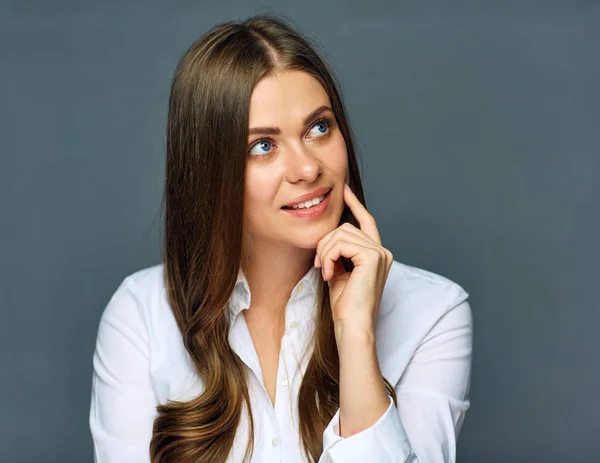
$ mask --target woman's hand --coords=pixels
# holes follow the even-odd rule
[[[315,258],[315,267],[321,268],[324,280],[328,282],[333,319],[336,326],[342,325],[371,331],[374,330],[381,298],[388,273],[393,261],[393,254],[382,246],[375,220],[357,198],[347,184],[344,189],[344,200],[359,223],[360,229],[349,223],[345,223],[323,237],[318,243]],[[345,272],[340,260],[341,256],[351,259],[354,265],[353,272]]]

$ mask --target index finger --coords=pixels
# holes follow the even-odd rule
[[[345,184],[344,191],[344,200],[359,223],[361,231],[368,235],[372,240],[381,245],[381,241],[374,217],[370,214],[364,206],[352,191],[348,184]]]

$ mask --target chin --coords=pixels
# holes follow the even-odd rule
[[[295,247],[306,249],[316,249],[317,245],[322,238],[337,227],[332,221],[331,227],[324,224],[320,227],[313,227],[309,230],[299,230],[295,233],[291,233],[286,237],[288,242],[293,243]]]

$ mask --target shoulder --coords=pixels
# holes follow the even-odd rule
[[[470,328],[472,323],[470,306],[467,301],[469,294],[457,283],[443,276],[430,271],[394,261],[388,275],[382,296],[378,318],[376,335],[378,352],[383,368],[386,362],[394,365],[395,372],[399,363],[406,365],[427,335],[444,317],[451,319],[451,323],[444,323],[444,327],[449,330],[459,326]]]
[[[145,339],[146,344],[151,343],[152,327],[152,312],[164,312],[164,285],[162,277],[162,264],[139,270],[124,277],[112,295],[101,316],[100,323],[101,330],[106,324],[123,327],[127,326],[128,331],[135,335],[137,339]]]
[[[187,353],[174,315],[167,298],[164,279],[164,265],[163,263],[144,268],[125,276],[105,310],[103,317],[116,316],[115,322],[122,326],[122,321],[129,319],[136,322],[129,325],[135,330],[129,329],[129,333],[136,339],[144,339],[149,360],[150,374],[158,400],[162,402],[180,393],[190,378],[194,381],[192,361]]]
[[[127,275],[122,282],[121,287],[130,292],[137,301],[141,315],[145,322],[151,342],[158,336],[163,337],[169,333],[174,328],[178,334],[176,323],[171,308],[167,299],[164,278],[164,265],[163,263],[144,268]]]
[[[159,264],[144,268],[128,275],[124,279],[122,285],[134,294],[139,300],[141,305],[146,308],[153,303],[160,301],[165,294],[165,286],[163,274],[164,268],[164,264]]]
[[[381,317],[392,314],[399,315],[399,311],[404,316],[420,318],[431,316],[441,315],[453,305],[460,303],[468,298],[468,293],[457,283],[441,275],[416,267],[401,263],[394,260],[390,269],[383,292],[380,313]]]

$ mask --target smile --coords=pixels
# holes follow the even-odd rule
[[[319,217],[327,211],[330,202],[331,190],[329,192],[312,200],[293,206],[283,207],[282,210],[291,215],[303,219],[314,219]]]
[[[323,198],[324,199],[325,195],[321,196],[313,199],[314,200],[306,201],[306,202],[291,206],[288,208],[295,209],[299,209],[308,208],[316,205],[322,202]]]

